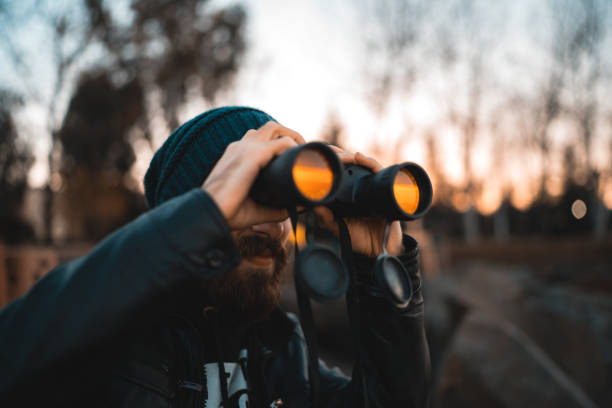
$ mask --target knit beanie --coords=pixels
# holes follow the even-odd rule
[[[204,181],[229,144],[240,139],[249,129],[257,129],[267,122],[276,120],[266,113],[256,109],[247,107],[232,106],[213,109],[203,113],[185,123],[172,132],[165,142],[156,152],[144,177],[145,196],[149,208],[153,208],[167,200],[202,185]]]

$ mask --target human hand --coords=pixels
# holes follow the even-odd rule
[[[388,221],[382,217],[365,217],[361,218],[343,218],[350,233],[353,251],[359,253],[372,257],[377,256],[383,252],[382,244],[385,227]],[[374,159],[359,153],[352,153],[335,146],[329,145],[335,151],[342,163],[346,165],[351,164],[359,165],[370,169],[373,173],[377,173],[383,169],[383,166]],[[398,255],[403,251],[402,244],[402,235],[401,226],[399,221],[392,221],[390,228],[389,237],[387,247],[387,252],[392,255]],[[338,236],[339,232],[333,214],[329,208],[321,206],[314,209],[318,217],[318,222],[320,227],[331,231]]]
[[[294,147],[305,142],[302,136],[298,133],[275,122],[271,121],[256,130],[249,130],[241,140],[234,142],[229,145],[204,182],[202,186],[214,200],[228,222],[230,229],[237,230],[257,224],[282,221],[288,217],[287,210],[270,207],[259,204],[250,199],[248,195],[254,181],[262,168],[266,166],[274,157],[279,155],[289,148]]]

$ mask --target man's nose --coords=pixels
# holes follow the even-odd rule
[[[258,224],[251,226],[251,230],[255,232],[267,235],[273,239],[279,239],[283,236],[284,228],[283,223],[277,222],[269,223]]]

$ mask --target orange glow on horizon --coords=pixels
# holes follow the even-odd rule
[[[562,178],[558,175],[551,175],[546,182],[546,190],[550,196],[554,197],[558,197],[562,195],[564,187],[564,182]]]
[[[478,199],[476,203],[477,210],[482,214],[486,216],[493,214],[500,206],[503,199],[501,189],[493,187],[489,188],[486,188]]]
[[[306,236],[304,224],[300,222],[299,221],[296,228],[296,232],[295,234],[293,230],[292,230],[289,238],[292,245],[295,245],[296,239],[296,234],[297,232],[297,238],[298,248],[302,249],[306,244]]]
[[[608,210],[612,210],[612,176],[610,176],[600,182],[600,195],[602,198],[603,203],[604,203]]]
[[[455,192],[457,193],[453,194],[452,201],[453,205],[458,212],[464,212],[468,210],[471,206],[470,198],[469,197],[466,193],[462,192]]]
[[[523,189],[515,188],[511,195],[511,202],[514,207],[519,210],[523,211],[527,209],[532,203],[535,198],[535,194],[530,192]]]

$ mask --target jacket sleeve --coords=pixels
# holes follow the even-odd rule
[[[425,407],[429,406],[430,380],[430,357],[424,327],[424,314],[420,275],[418,265],[418,244],[412,237],[405,235],[403,240],[405,252],[399,257],[406,268],[413,284],[414,292],[411,303],[403,309],[397,308],[385,299],[373,295],[368,287],[376,284],[372,276],[374,259],[355,254],[355,264],[359,283],[360,335],[361,340],[359,355],[354,367],[351,382],[341,381],[337,373],[326,368],[324,364],[320,365],[322,404],[325,408],[338,407],[361,407],[368,406],[373,408],[394,407]],[[364,401],[367,397],[368,405]]]
[[[118,351],[120,342],[133,330],[138,322],[154,318],[159,311],[181,296],[180,288],[192,286],[235,267],[240,258],[225,219],[212,200],[203,189],[194,189],[146,213],[107,237],[88,254],[52,270],[27,293],[0,311],[0,404],[18,395],[22,398],[33,392],[39,392],[42,384],[54,383],[53,392],[62,393],[62,387],[71,387],[71,393],[85,381],[84,372],[90,377],[98,364],[105,358],[101,353]]]

